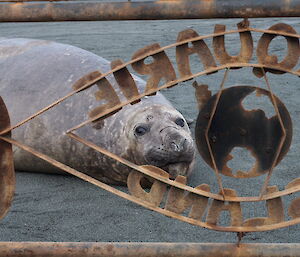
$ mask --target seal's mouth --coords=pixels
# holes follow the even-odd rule
[[[175,163],[171,163],[166,165],[162,167],[159,167],[168,172],[170,176],[170,179],[174,179],[178,176],[180,175],[183,176],[187,176],[190,171],[191,166],[191,162],[179,162]]]
[[[166,148],[162,146],[150,149],[144,157],[145,159],[145,163],[158,167],[164,170],[169,173],[170,179],[174,179],[179,175],[183,176],[187,176],[190,174],[193,167],[194,159],[195,154],[193,145],[191,144],[182,151],[176,151],[174,149]]]
[[[193,141],[191,137],[187,131],[184,131],[177,128],[173,128],[171,125],[160,130],[160,136],[150,142],[146,140],[143,141],[144,144],[140,143],[141,147],[143,150],[144,155],[142,156],[144,160],[144,164],[152,165],[160,168],[164,170],[169,173],[171,179],[175,179],[178,175],[185,176],[189,176],[193,167],[194,160],[195,156],[195,149]]]

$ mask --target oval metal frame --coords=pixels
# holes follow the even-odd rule
[[[289,37],[299,39],[300,35],[284,32],[272,30],[263,30],[248,27],[241,29],[221,32],[208,35],[195,37],[190,39],[178,42],[149,52],[141,55],[128,62],[119,65],[115,68],[106,73],[102,74],[100,72],[92,74],[88,74],[74,84],[74,90],[67,95],[63,97],[24,120],[13,126],[7,128],[3,128],[0,132],[0,140],[1,140],[25,150],[59,168],[69,173],[95,185],[101,188],[140,205],[165,215],[188,223],[206,228],[220,231],[241,232],[261,231],[277,229],[300,223],[300,217],[277,223],[258,226],[230,226],[224,227],[183,216],[168,210],[161,208],[134,196],[125,193],[90,177],[59,162],[9,137],[6,137],[7,133],[33,119],[39,115],[49,110],[68,98],[84,90],[89,88],[109,75],[126,68],[126,66],[131,65],[143,60],[148,57],[163,52],[168,49],[192,42],[214,37],[223,36],[229,34],[248,32],[256,32]],[[165,176],[159,175],[150,168],[139,166],[111,153],[100,147],[72,133],[76,130],[100,118],[106,117],[120,109],[125,105],[132,104],[139,100],[145,96],[153,94],[163,89],[172,87],[181,82],[187,81],[200,76],[216,72],[220,70],[245,67],[250,67],[264,70],[274,70],[295,75],[300,77],[300,71],[294,71],[283,68],[276,65],[271,65],[247,63],[229,63],[207,69],[203,71],[176,79],[156,88],[152,88],[146,92],[132,97],[131,99],[123,102],[98,114],[76,126],[68,130],[66,134],[72,138],[90,147],[96,151],[100,152],[122,163],[144,175],[177,189],[183,190],[189,193],[212,199],[213,201],[228,202],[232,203],[266,201],[271,200],[300,191],[300,180],[296,179],[289,183],[286,189],[281,191],[265,194],[258,197],[243,197],[215,194],[198,188],[194,188],[170,179]]]

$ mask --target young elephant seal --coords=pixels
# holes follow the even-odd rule
[[[168,106],[157,104],[146,104],[140,103],[119,113],[106,122],[104,130],[106,140],[102,143],[108,150],[117,154],[137,164],[141,165],[150,164],[161,168],[168,172],[173,179],[178,175],[188,176],[191,172],[193,168],[194,152],[194,146],[187,123],[179,112]],[[120,178],[120,180],[125,181],[129,171],[125,172],[125,166],[113,165],[112,167],[114,171]],[[111,165],[111,160],[104,158],[107,166]]]
[[[0,94],[7,106],[10,116],[13,125],[70,92],[74,83],[83,76],[97,69],[104,73],[111,69],[109,62],[98,56],[82,49],[72,46],[53,42],[29,39],[0,39]],[[80,136],[122,157],[139,165],[155,165],[169,172],[171,178],[181,175],[188,176],[193,168],[195,150],[188,126],[182,115],[172,107],[170,103],[159,93],[154,96],[146,97],[136,104],[126,106],[115,114],[103,120],[82,128],[77,131]],[[73,140],[64,134],[65,131],[87,119],[90,111],[100,105],[95,97],[96,85],[88,90],[81,92],[17,129],[13,131],[13,137],[59,161],[95,177],[107,183],[124,184],[130,171],[127,167]],[[58,172],[52,166],[17,148],[14,150],[15,166],[17,170],[44,172]],[[108,80],[114,88],[121,100],[124,99],[117,83],[112,75],[107,77]],[[145,89],[145,82],[137,77],[133,76],[140,92]]]

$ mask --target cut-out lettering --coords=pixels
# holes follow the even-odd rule
[[[176,47],[176,62],[177,64],[180,77],[183,77],[192,75],[189,59],[189,56],[195,53],[199,56],[200,59],[203,64],[203,68],[206,70],[212,67],[216,67],[216,64],[212,54],[211,53],[210,49],[209,49],[206,44],[203,40],[199,40],[197,41],[193,41],[192,43],[193,47],[189,47],[187,43],[180,45]],[[179,42],[191,39],[199,36],[197,32],[191,29],[188,29],[183,31],[179,33],[177,38],[177,42]]]
[[[134,97],[138,97],[139,96],[139,92],[135,82],[133,78],[130,73],[126,67],[123,68],[113,73],[116,80],[122,92],[127,99],[130,100]],[[111,64],[111,68],[114,69],[123,64],[122,60],[118,59],[119,60],[112,61]],[[132,103],[133,105],[141,100],[138,100]]]
[[[279,35],[274,34],[264,33],[261,37],[258,43],[257,48],[257,54],[258,62],[265,65],[269,65],[274,66],[279,68],[291,70],[295,67],[298,61],[300,52],[299,45],[299,38],[284,36],[287,42],[288,50],[287,54],[283,60],[279,64],[278,57],[274,55],[269,55],[268,50],[269,50],[269,46],[272,40]],[[284,32],[294,34],[297,32],[289,25],[283,23],[279,23],[270,27],[269,30]],[[254,74],[258,77],[262,77],[264,74],[260,68],[254,68]],[[266,69],[264,70],[276,74],[282,74],[286,72],[272,69]]]
[[[159,82],[163,79],[165,79],[165,83],[176,80],[176,74],[171,62],[165,52],[159,52],[159,53],[151,55],[154,61],[149,64],[145,64],[145,58],[132,64],[133,69],[140,74],[145,75],[149,75],[147,82],[145,91],[146,93],[152,90],[157,88],[159,86]],[[160,44],[152,44],[154,45],[147,46],[137,51],[132,57],[132,59],[135,59],[156,50],[160,49]]]
[[[236,56],[230,56],[227,52],[225,46],[225,35],[217,36],[213,37],[213,46],[214,52],[216,57],[220,63],[220,64],[237,63],[235,62],[244,63],[248,63],[250,60],[252,56],[253,50],[253,41],[252,36],[250,31],[247,31],[243,32],[239,32],[241,45],[240,53]],[[215,24],[215,29],[214,33],[221,33],[225,32],[227,26],[218,24],[216,26]],[[242,22],[237,24],[238,29],[242,29],[249,26],[249,22],[245,21]]]
[[[179,214],[183,213],[186,209],[191,208],[190,212],[189,213],[189,217],[194,219],[201,220],[202,217],[206,209],[208,201],[208,198],[206,197],[191,193],[187,193],[183,190],[175,187],[171,187],[171,189],[169,190],[167,199],[165,209],[176,213]],[[178,176],[175,181],[184,184],[186,184],[186,178],[181,176]],[[209,186],[207,185],[201,185],[195,188],[197,189],[201,189],[209,192],[210,190]]]

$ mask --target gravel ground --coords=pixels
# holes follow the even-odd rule
[[[17,173],[17,181],[15,198],[9,213],[0,223],[0,241],[68,241],[163,242],[237,242],[236,234],[211,231],[168,218],[124,200],[96,187],[71,176],[54,175],[27,173]],[[109,60],[120,58],[126,61],[130,59],[133,53],[141,47],[157,42],[164,46],[175,42],[178,32],[187,28],[192,28],[202,35],[212,33],[214,25],[218,23],[226,24],[228,28],[234,28],[239,19],[223,20],[157,21],[96,22],[30,23],[0,23],[0,37],[23,37],[52,40],[77,46],[95,53]],[[286,105],[291,114],[294,126],[294,134],[293,143],[289,153],[276,169],[270,183],[277,186],[281,189],[292,179],[299,177],[297,148],[300,143],[298,123],[298,99],[300,95],[299,89],[296,85],[298,78],[290,75],[270,75],[270,82],[275,93]],[[197,116],[197,110],[194,98],[194,91],[188,82],[163,92],[176,108],[188,118],[194,120]],[[300,241],[300,225],[274,231],[258,233],[249,233],[244,237],[243,242],[271,242],[275,243],[284,242],[288,243]],[[199,156],[190,184],[194,186],[204,183],[212,184],[212,190],[216,192],[215,175]],[[263,81],[255,78],[249,69],[231,71],[225,86],[237,84],[260,85],[264,86]],[[243,180],[234,181],[224,177],[224,184],[228,187],[237,188],[238,192],[246,195],[250,195],[257,192],[262,183],[260,179]],[[267,28],[271,25],[280,22],[291,24],[298,32],[300,27],[300,19],[257,19],[251,21],[252,26],[259,28]],[[215,93],[222,79],[223,71],[209,76],[198,78],[197,81],[208,84]],[[265,216],[263,203],[244,207],[244,215],[250,217]],[[232,164],[232,168],[249,167],[249,158],[245,152],[237,151],[236,158]],[[240,43],[237,37],[229,36],[225,39],[230,55],[237,54],[240,48]],[[285,42],[275,39],[273,45],[273,53],[282,59],[286,52]],[[168,53],[173,61],[175,57],[175,51],[171,49]],[[266,106],[266,113],[271,114],[273,108]],[[225,214],[221,221],[228,219]],[[249,104],[248,108],[258,108]],[[192,58],[192,64],[198,60]],[[254,36],[255,43],[258,37]],[[194,129],[195,123],[190,128]],[[194,64],[193,69],[198,68]]]

